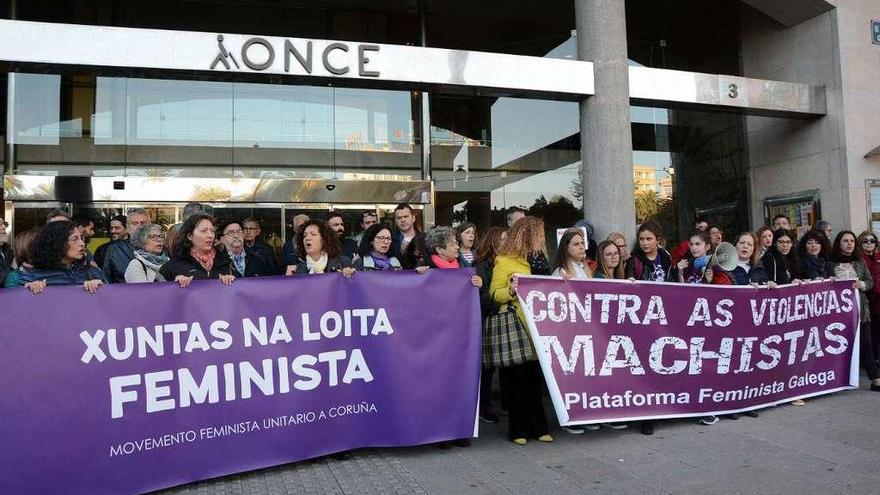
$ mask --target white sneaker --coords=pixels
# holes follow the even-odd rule
[[[580,435],[584,433],[586,431],[580,426],[562,426],[562,429],[568,433],[574,435]]]
[[[719,422],[719,418],[718,417],[713,415],[714,416],[709,416],[703,417],[698,420],[698,423],[704,425],[713,425]]]
[[[620,430],[629,428],[627,423],[602,423],[601,425],[607,428],[609,428],[615,430]]]

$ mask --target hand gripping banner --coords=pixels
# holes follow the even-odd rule
[[[702,285],[663,284],[609,280],[568,281],[550,277],[521,277],[518,292],[559,421],[565,425],[734,413],[858,386],[859,295],[851,280],[783,286],[775,289]]]
[[[477,291],[471,286],[469,270],[432,270],[427,274],[405,273],[308,276],[238,280],[228,288],[216,281],[196,282],[184,290],[173,284],[105,285],[93,296],[78,287],[51,287],[36,297],[24,288],[0,291],[5,316],[0,334],[0,432],[0,494],[137,494],[194,481],[362,447],[405,446],[471,437],[475,431],[480,362],[480,315]]]

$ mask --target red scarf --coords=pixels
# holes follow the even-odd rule
[[[430,257],[432,261],[438,269],[455,269],[460,268],[460,265],[458,259],[447,261],[442,258],[439,255],[435,254]]]
[[[194,247],[190,252],[191,256],[204,268],[206,272],[210,272],[213,268],[216,252],[213,248],[208,252],[203,254],[198,252]]]

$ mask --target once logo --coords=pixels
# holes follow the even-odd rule
[[[360,77],[380,77],[380,72],[366,69],[370,62],[369,52],[380,52],[380,46],[372,44],[357,44],[353,47],[346,43],[338,42],[330,42],[320,50],[321,63],[328,74],[338,76],[348,74],[355,63]],[[276,47],[267,39],[260,37],[251,37],[243,43],[240,50],[241,61],[249,69],[255,71],[263,71],[271,68],[276,60]],[[298,67],[293,71],[312,75],[314,70],[315,46],[314,41],[307,41],[299,46],[289,39],[285,39],[280,49],[283,56],[284,72],[291,72],[291,59]],[[242,69],[235,56],[224,44],[224,35],[217,34],[218,52],[209,67],[213,70],[221,63],[226,70]]]

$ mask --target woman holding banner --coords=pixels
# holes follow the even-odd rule
[[[204,213],[198,213],[192,215],[185,220],[176,234],[175,251],[169,261],[162,266],[159,272],[165,280],[173,281],[183,288],[188,287],[193,280],[218,279],[225,285],[231,285],[236,278],[232,273],[232,262],[228,255],[217,251],[214,244],[215,238],[215,221],[213,217]]]
[[[597,266],[592,277],[599,279],[625,279],[624,266],[620,249],[615,241],[610,239],[600,243],[597,248]]]
[[[463,267],[460,261],[459,252],[459,248],[456,233],[452,228],[444,226],[437,226],[428,231],[425,236],[425,242],[429,255],[428,264],[431,268],[444,269],[455,269]],[[471,282],[474,287],[478,288],[482,287],[482,279],[477,275],[471,276]]]
[[[325,222],[316,220],[310,220],[302,224],[296,235],[297,252],[303,253],[303,261],[295,265],[288,265],[286,275],[301,274],[321,274],[335,272],[341,272],[346,277],[350,277],[354,272],[350,259],[341,255],[341,249],[338,237],[329,228]]]
[[[33,241],[39,233],[39,229],[29,229],[19,233],[13,238],[12,247],[13,258],[10,264],[11,269],[4,280],[4,288],[12,288],[20,286],[21,274],[22,272],[33,268],[32,259],[32,247]]]
[[[106,280],[101,270],[85,262],[86,246],[79,227],[70,221],[57,221],[46,224],[37,235],[31,247],[33,258],[33,268],[20,272],[19,285],[28,288],[33,294],[40,294],[47,286],[58,285],[81,285],[86,292],[95,293]]]
[[[546,255],[546,241],[543,221],[529,215],[517,221],[510,230],[495,263],[490,290],[493,298],[508,318],[498,323],[498,327],[508,331],[507,347],[500,372],[502,400],[509,408],[509,438],[518,445],[525,445],[530,437],[543,442],[553,442],[553,437],[549,434],[542,396],[542,375],[537,363],[537,356],[526,329],[527,324],[517,296],[517,276],[522,274],[549,275],[551,271]],[[505,311],[509,307],[516,310],[516,317]]]
[[[164,253],[165,241],[166,236],[162,229],[161,225],[149,223],[139,228],[131,237],[131,242],[134,248],[134,258],[129,264],[125,271],[125,283],[150,283],[159,281],[164,282],[165,280],[160,273],[161,267],[170,260]]]
[[[796,253],[793,247],[795,237],[790,231],[780,228],[773,232],[773,243],[761,258],[762,264],[767,274],[769,282],[779,285],[789,284],[794,280],[792,270],[796,263]]]
[[[818,280],[830,278],[833,274],[830,264],[827,260],[830,253],[829,241],[822,231],[812,230],[804,234],[799,243],[797,249],[798,257],[793,270],[793,275],[796,279],[803,280]]]
[[[856,235],[851,231],[844,230],[838,233],[835,239],[830,258],[833,275],[839,279],[854,279],[853,288],[859,290],[861,315],[860,348],[860,357],[861,363],[871,381],[870,390],[875,391],[880,391],[880,370],[872,347],[870,327],[870,312],[867,295],[873,287],[873,280],[863,259],[861,250],[857,243]]]
[[[375,224],[368,228],[362,236],[358,249],[358,259],[354,261],[353,268],[357,271],[394,271],[401,270],[402,266],[399,260],[390,253],[393,237],[392,230],[388,225],[382,224]]]
[[[766,284],[768,281],[767,275],[761,263],[758,249],[759,241],[752,232],[742,232],[736,239],[737,266],[729,272],[729,274],[735,285],[749,285]]]

